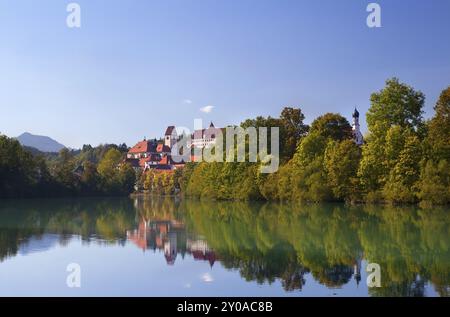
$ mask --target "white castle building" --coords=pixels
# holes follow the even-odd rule
[[[188,148],[203,148],[212,146],[216,144],[218,134],[224,133],[223,129],[215,127],[213,123],[211,122],[208,128],[204,129],[196,130],[190,135],[190,139],[187,145]],[[168,126],[165,133],[164,138],[164,145],[170,149],[177,145],[177,142],[186,136],[184,134],[178,135],[175,126]]]
[[[190,147],[201,148],[210,147],[215,145],[217,140],[216,136],[224,131],[220,128],[216,128],[212,122],[211,122],[209,127],[207,129],[197,130],[194,131],[191,136],[191,143]]]

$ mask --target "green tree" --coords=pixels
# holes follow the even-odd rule
[[[83,165],[83,172],[81,176],[81,181],[83,188],[83,192],[87,194],[94,194],[98,193],[100,181],[100,177],[97,171],[97,168],[95,164],[89,161],[86,161]]]
[[[435,114],[428,124],[428,134],[426,140],[426,144],[428,147],[427,155],[429,159],[432,159],[437,162],[441,160],[450,160],[450,86],[442,92],[434,108]]]
[[[36,189],[41,173],[31,153],[23,149],[23,148],[18,141],[2,135],[0,135],[0,197],[22,197],[30,194]]]
[[[311,133],[316,133],[320,135],[325,138],[339,141],[352,138],[352,129],[347,119],[339,114],[333,113],[327,113],[315,119],[311,125]]]
[[[317,202],[331,200],[333,197],[332,192],[327,179],[327,175],[324,162],[325,154],[328,142],[335,141],[350,140],[352,136],[351,126],[345,118],[338,114],[328,113],[314,120],[311,126],[310,133],[302,139],[294,156],[291,173],[290,186],[292,186],[292,197],[296,200],[310,201]]]
[[[367,123],[370,134],[366,139],[366,143],[363,147],[362,158],[358,173],[368,200],[380,200],[382,195],[383,189],[388,179],[390,183],[388,192],[402,192],[399,186],[403,181],[394,180],[399,177],[397,172],[390,172],[396,166],[400,151],[403,151],[404,132],[408,131],[420,138],[423,132],[423,125],[422,113],[425,97],[420,91],[416,91],[411,87],[402,83],[400,83],[398,79],[394,78],[386,81],[386,87],[379,92],[372,94],[371,99],[371,106],[367,114]],[[394,191],[394,187],[399,189]]]
[[[122,156],[122,154],[117,149],[111,148],[106,153],[102,159],[99,163],[97,168],[100,175],[102,177],[107,180],[109,179],[113,179],[115,176],[117,172],[118,166],[121,160]]]
[[[426,163],[422,171],[419,186],[419,191],[418,195],[421,200],[421,202],[424,206],[431,205],[442,205],[450,203],[450,166],[446,160],[440,160],[439,163],[435,163],[431,160],[426,162]]]
[[[425,153],[421,171],[421,175],[419,185],[419,191],[418,195],[423,205],[431,205],[446,204],[450,202],[450,170],[449,166],[450,158],[450,86],[442,92],[434,108],[435,112],[434,117],[428,123],[427,136],[424,143],[424,149]]]
[[[393,203],[412,203],[416,201],[416,195],[417,183],[420,173],[421,145],[417,136],[410,133],[406,133],[404,144],[393,167],[390,171],[389,177],[383,189],[384,196],[387,201]]]
[[[281,124],[283,131],[283,139],[280,140],[283,144],[282,148],[283,152],[281,154],[284,158],[288,159],[292,158],[296,150],[297,146],[299,142],[307,133],[309,129],[308,125],[304,124],[305,117],[300,108],[285,107],[282,111],[280,117]]]
[[[357,173],[361,156],[361,149],[351,140],[345,140],[340,142],[336,141],[330,141],[326,147],[324,163],[327,174],[328,183],[336,199],[343,200],[347,200],[351,201],[360,199],[359,195],[359,180],[357,176]]]
[[[125,164],[120,167],[119,174],[120,191],[125,194],[127,194],[131,193],[134,189],[135,184],[136,182],[136,178],[137,176],[135,171],[131,165],[129,164]]]
[[[100,176],[102,180],[102,187],[103,191],[111,193],[117,193],[121,191],[122,180],[120,173],[119,164],[122,158],[122,154],[116,148],[110,148],[106,153],[99,163],[97,169]],[[128,164],[126,164],[121,167],[124,167]]]
[[[63,148],[65,149],[60,150],[57,161],[54,171],[54,175],[56,180],[62,187],[63,191],[73,193],[78,187],[77,179],[74,174],[75,165],[75,161],[73,156],[71,152],[67,148]]]
[[[384,135],[392,125],[397,125],[403,128],[410,128],[416,131],[423,125],[423,109],[425,98],[422,92],[416,91],[411,87],[405,84],[399,82],[398,78],[393,78],[386,81],[386,87],[380,91],[371,95],[371,106],[366,115],[367,123],[369,131],[375,134],[379,137]]]

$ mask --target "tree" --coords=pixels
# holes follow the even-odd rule
[[[419,191],[418,195],[421,200],[421,204],[426,205],[435,205],[446,204],[450,202],[450,170],[449,166],[450,158],[450,86],[442,92],[434,108],[435,112],[434,116],[428,123],[427,136],[424,143],[424,149],[425,153],[421,173],[419,185]]]
[[[325,153],[324,165],[326,170],[328,183],[336,199],[343,200],[355,200],[359,199],[358,195],[359,191],[359,180],[357,177],[357,173],[361,156],[361,149],[351,140],[345,140],[340,142],[336,141],[330,141],[327,146]]]
[[[78,185],[74,174],[75,164],[74,158],[71,152],[67,148],[63,148],[65,149],[60,150],[54,172],[55,179],[62,187],[63,191],[72,193],[77,189]]]
[[[121,188],[121,184],[122,180],[120,179],[119,170],[119,165],[122,155],[117,149],[111,147],[106,153],[99,163],[97,169],[102,181],[104,191],[114,193],[120,192]]]
[[[385,134],[392,125],[397,125],[403,128],[410,128],[417,132],[423,124],[423,109],[425,98],[422,92],[416,91],[411,87],[405,84],[399,82],[398,78],[393,78],[386,81],[386,87],[380,91],[371,95],[371,106],[366,115],[367,123],[369,131],[375,134],[379,137]]]
[[[113,179],[116,174],[116,171],[122,157],[121,153],[117,149],[111,148],[106,153],[99,163],[97,168],[100,175],[102,177],[107,180],[109,179]]]
[[[86,161],[83,165],[83,172],[81,177],[81,181],[83,188],[83,192],[87,194],[94,194],[98,192],[99,191],[100,177],[97,171],[97,168],[95,164],[89,161]]]
[[[425,97],[420,91],[416,91],[411,87],[402,83],[400,83],[398,79],[394,78],[386,81],[386,87],[379,92],[372,94],[371,99],[371,106],[366,116],[370,134],[366,139],[366,143],[363,147],[362,158],[358,173],[368,200],[377,200],[381,198],[381,193],[387,181],[391,181],[389,187],[385,193],[390,193],[402,191],[397,185],[404,183],[402,181],[398,182],[393,175],[399,175],[395,172],[391,173],[391,170],[396,166],[400,151],[402,151],[405,138],[404,133],[408,133],[416,136],[420,139],[414,140],[419,142],[423,132],[423,127],[422,110],[424,103]]]
[[[299,142],[307,133],[309,129],[308,125],[303,123],[305,117],[300,108],[285,107],[282,111],[280,117],[282,127],[284,131],[284,135],[281,141],[283,144],[283,152],[281,153],[284,158],[288,159],[292,158]]]
[[[395,203],[412,203],[416,201],[416,183],[419,179],[419,175],[421,155],[421,145],[417,136],[406,130],[404,138],[404,145],[395,161],[394,165],[390,170],[389,177],[384,187],[383,192],[385,198],[388,202]],[[395,146],[399,146],[397,143]]]
[[[326,148],[328,143],[333,141],[338,142],[345,140],[351,142],[352,134],[351,126],[345,118],[338,114],[328,113],[319,117],[313,121],[309,134],[301,140],[293,159],[292,163],[291,177],[289,185],[292,186],[292,195],[293,199],[317,202],[331,200],[333,197],[331,188],[327,179],[327,174],[324,162]]]
[[[442,92],[434,108],[435,112],[434,116],[428,124],[428,134],[426,140],[426,146],[428,146],[428,158],[437,162],[441,160],[450,160],[450,86]]]
[[[311,126],[310,133],[316,133],[322,137],[340,141],[346,139],[350,139],[353,137],[352,133],[352,129],[347,119],[339,114],[333,113],[327,113],[321,116],[320,116],[314,120]]]
[[[450,166],[446,160],[440,160],[439,163],[434,163],[432,160],[428,160],[425,165],[422,171],[420,180],[418,197],[421,199],[421,203],[425,206],[430,205],[442,205],[450,203]]]
[[[17,140],[0,135],[0,197],[21,197],[29,195],[35,188],[39,179],[39,170],[36,165],[36,162],[33,158],[32,154],[24,149]]]
[[[271,136],[271,127],[279,127],[280,154],[282,162],[285,162],[292,158],[299,142],[307,133],[309,129],[308,125],[304,124],[303,121],[305,117],[300,108],[285,107],[282,111],[279,118],[274,118],[270,116],[266,118],[261,116],[259,116],[254,119],[248,119],[241,123],[241,127],[245,129],[253,126],[257,131],[261,127],[266,127],[267,129],[268,147],[271,148],[270,144]]]
[[[120,167],[119,175],[120,189],[121,193],[127,194],[131,193],[134,189],[134,188],[136,181],[136,173],[132,166],[129,164],[125,164]]]

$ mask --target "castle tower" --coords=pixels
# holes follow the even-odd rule
[[[172,148],[175,143],[176,143],[177,139],[177,133],[175,127],[176,126],[168,126],[166,130],[164,140],[164,144],[169,147]]]
[[[352,126],[354,138],[355,143],[359,146],[363,145],[364,143],[363,135],[362,134],[360,130],[359,117],[359,113],[355,106],[355,109],[352,116],[353,118],[353,122]]]

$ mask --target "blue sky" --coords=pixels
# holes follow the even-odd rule
[[[131,145],[144,137],[160,137],[168,124],[193,128],[194,118],[203,118],[206,125],[211,120],[218,126],[237,124],[247,118],[263,115],[277,116],[284,105],[301,107],[309,122],[324,112],[339,112],[349,118],[355,105],[363,115],[368,110],[370,93],[382,88],[386,79],[394,76],[427,94],[426,117],[432,115],[432,108],[441,90],[450,85],[450,0],[394,0],[387,1],[343,0],[160,0],[80,0],[82,25],[81,29],[69,29],[66,25],[66,5],[73,1],[57,0],[0,0],[0,132],[14,137],[25,131],[50,136],[70,147],[79,147],[83,144],[115,143],[124,142]],[[380,3],[382,10],[382,28],[371,29],[366,26],[366,6],[371,2]],[[210,113],[203,113],[199,109],[209,105],[214,107]]]

